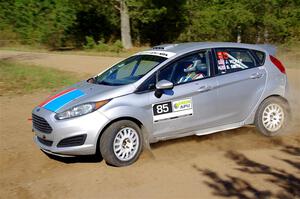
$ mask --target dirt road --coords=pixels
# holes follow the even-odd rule
[[[46,97],[49,93],[37,93],[32,95],[16,96],[0,96],[0,198],[121,198],[243,198],[300,198],[300,133],[299,114],[295,115],[290,133],[279,137],[269,138],[262,136],[253,128],[243,128],[200,137],[193,136],[185,138],[157,143],[151,145],[152,150],[144,152],[140,158],[134,165],[123,168],[115,168],[107,165],[102,161],[94,157],[63,159],[52,159],[40,151],[32,142],[31,122],[27,120],[31,115],[32,108]],[[94,74],[105,67],[120,59],[115,58],[101,57],[30,53],[0,51],[0,59],[6,58],[26,62],[34,63],[82,73]],[[299,70],[288,70],[291,83],[291,100],[294,112],[298,114],[300,110],[299,77]]]
[[[122,58],[114,57],[103,57],[83,55],[58,54],[44,53],[25,52],[15,51],[10,51],[0,50],[0,59],[11,60],[35,64],[47,67],[56,68],[67,71],[82,73],[96,74],[111,65],[123,59]]]

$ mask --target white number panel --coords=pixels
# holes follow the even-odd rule
[[[155,104],[152,106],[153,112],[153,121],[156,122],[164,120],[173,119],[186,116],[193,115],[193,109],[192,100],[191,98],[188,98],[184,99],[175,101],[171,101],[162,103]]]

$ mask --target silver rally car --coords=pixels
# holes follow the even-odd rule
[[[286,97],[288,85],[285,69],[279,60],[274,57],[275,50],[271,46],[229,43],[189,43],[160,45],[149,50],[138,53],[111,67],[92,78],[75,84],[59,92],[34,108],[32,113],[34,137],[35,142],[44,152],[61,156],[70,156],[95,154],[98,150],[107,163],[116,166],[124,166],[129,165],[136,161],[145,145],[162,140],[170,139],[192,135],[203,135],[254,124],[261,133],[267,136],[277,135],[284,130],[288,119],[289,107]]]

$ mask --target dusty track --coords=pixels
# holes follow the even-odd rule
[[[47,67],[57,68],[62,70],[75,72],[82,73],[97,74],[102,70],[115,63],[121,60],[123,58],[111,57],[105,57],[78,55],[62,54],[40,53],[26,52],[12,51],[8,51],[0,50],[0,59],[19,61],[27,63],[35,64]]]
[[[226,198],[230,197],[239,198],[277,198],[281,196],[285,198],[295,198],[300,195],[299,189],[300,183],[300,133],[299,114],[295,115],[294,120],[289,133],[280,137],[268,138],[262,136],[253,128],[245,128],[223,132],[217,134],[199,137],[195,136],[153,144],[151,152],[145,152],[134,165],[124,168],[116,168],[108,166],[105,162],[93,157],[54,160],[39,151],[32,141],[31,122],[27,120],[31,115],[32,108],[46,97],[49,93],[35,93],[37,94],[11,97],[0,97],[0,198],[140,198]],[[30,53],[0,51],[0,59],[3,58],[55,67],[65,70],[89,74],[94,74],[120,59],[116,58],[101,57]],[[291,100],[294,112],[299,113],[300,101],[299,70],[288,70],[291,84]]]

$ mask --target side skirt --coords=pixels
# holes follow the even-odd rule
[[[179,138],[188,136],[195,135],[199,136],[206,135],[222,131],[224,131],[239,128],[245,126],[245,124],[244,122],[240,122],[238,123],[231,124],[227,125],[224,125],[216,127],[204,129],[202,130],[192,131],[184,133],[173,135],[161,137],[156,137],[154,138],[149,142],[154,143],[159,141],[163,141],[166,140]]]

